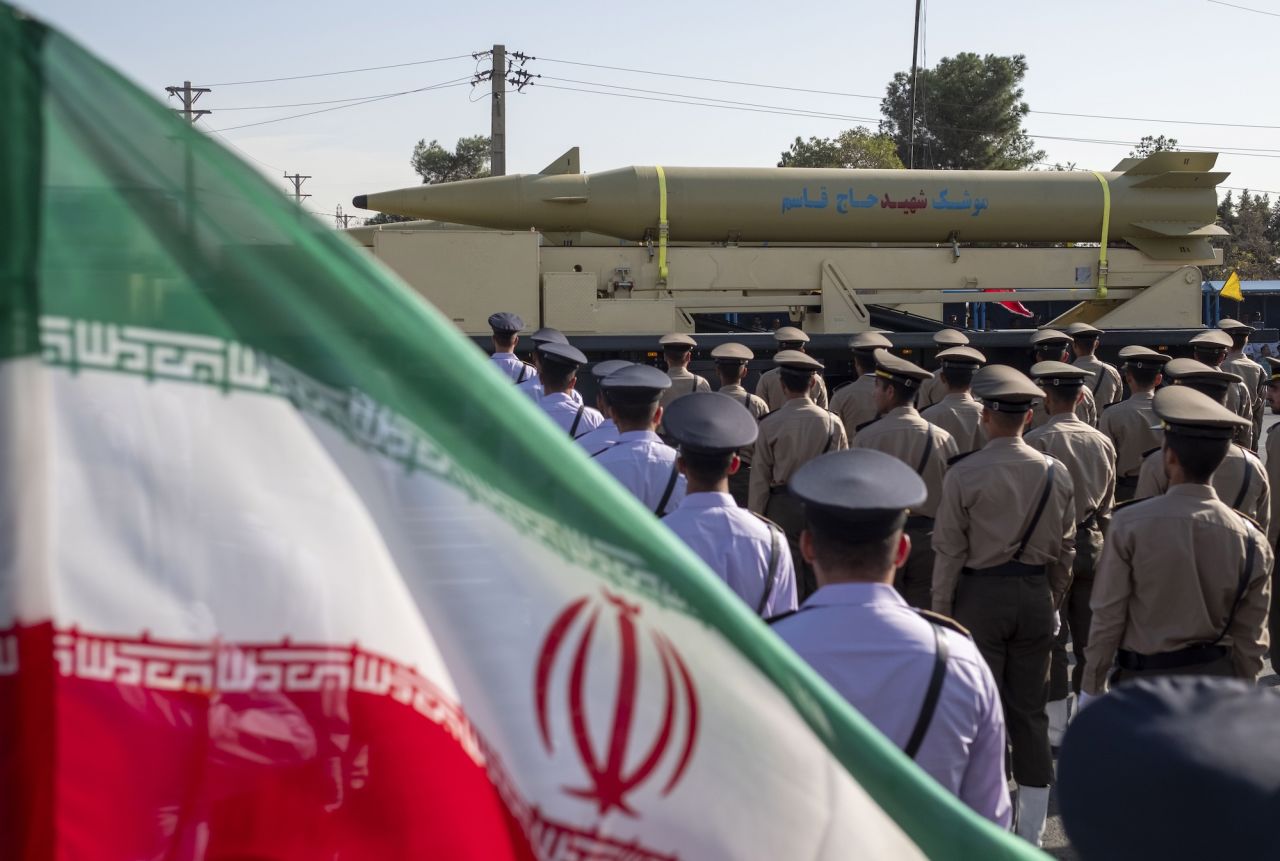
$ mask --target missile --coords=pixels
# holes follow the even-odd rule
[[[633,166],[591,174],[571,173],[502,176],[422,186],[357,196],[352,203],[359,208],[489,228],[551,232],[596,232],[626,240],[658,239],[664,219],[670,241],[693,242],[917,243],[1050,242],[1100,242],[1106,222],[1108,242],[1124,240],[1156,259],[1211,259],[1209,237],[1226,234],[1216,223],[1216,186],[1229,174],[1213,171],[1217,153],[1162,151],[1141,159],[1125,159],[1111,172],[802,169]]]

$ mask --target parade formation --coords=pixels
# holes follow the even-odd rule
[[[805,333],[792,325],[775,331],[774,368],[760,376],[753,396],[743,386],[752,351],[740,343],[721,343],[713,350],[719,390],[687,369],[698,340],[683,332],[657,339],[668,370],[619,360],[596,363],[601,408],[617,425],[606,437],[590,407],[572,407],[572,379],[589,361],[555,332],[543,332],[528,366],[511,356],[522,321],[508,312],[491,316],[495,365],[513,379],[539,374],[556,382],[542,394],[525,389],[597,461],[661,520],[826,680],[923,768],[978,813],[1039,846],[1055,777],[1054,754],[1077,714],[1120,683],[1153,675],[1221,676],[1255,684],[1275,633],[1273,485],[1280,457],[1259,461],[1255,448],[1280,446],[1277,434],[1261,441],[1262,402],[1280,403],[1280,359],[1265,369],[1242,353],[1252,327],[1229,318],[1189,339],[1193,359],[1134,345],[1121,349],[1118,369],[1095,356],[1105,332],[1089,324],[1032,331],[1027,337],[1030,372],[990,362],[956,329],[936,333],[938,369],[928,370],[896,354],[884,333],[859,333],[848,342],[857,377],[828,394],[822,363],[805,353]]]

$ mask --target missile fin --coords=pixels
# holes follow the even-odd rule
[[[1167,237],[1133,236],[1125,236],[1124,240],[1154,260],[1165,261],[1175,261],[1190,265],[1217,265],[1217,260],[1212,245],[1207,237],[1201,236]]]
[[[1134,222],[1131,226],[1140,230],[1143,234],[1158,237],[1191,237],[1200,236],[1204,237],[1229,235],[1228,231],[1216,224],[1204,225],[1192,222],[1167,222],[1145,221],[1143,222]]]
[[[1121,171],[1127,175],[1140,176],[1161,174],[1173,171],[1183,171],[1202,172],[1209,171],[1215,166],[1218,153],[1210,152],[1158,151],[1140,160],[1128,159],[1122,160],[1116,167],[1116,171]]]
[[[569,149],[539,172],[540,175],[581,174],[580,162],[580,148],[576,146]]]
[[[1170,188],[1182,189],[1191,188],[1207,188],[1214,187],[1231,175],[1229,172],[1168,171],[1134,183],[1133,188],[1137,189]]]

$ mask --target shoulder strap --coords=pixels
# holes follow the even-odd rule
[[[673,461],[670,475],[662,497],[655,509],[655,514],[660,518],[664,517],[666,513],[666,508],[674,489],[678,475],[678,463]]]
[[[770,617],[764,620],[766,624],[771,626],[777,622],[790,617],[799,612],[798,608],[797,610],[789,610]]]
[[[958,454],[948,459],[947,463],[948,467],[952,466],[980,450],[981,449],[975,449],[975,450]]]
[[[1244,477],[1238,492],[1234,500],[1231,504],[1231,509],[1239,509],[1245,498],[1251,486],[1254,467],[1248,458],[1244,456]]]
[[[518,385],[524,382],[526,378],[527,372],[529,367],[528,363],[522,363],[522,364],[519,378],[514,382]]]
[[[1227,634],[1233,622],[1246,590],[1254,565],[1257,547],[1257,541],[1252,529],[1246,525],[1249,543],[1246,552],[1244,563],[1241,571],[1235,596],[1226,621],[1223,628],[1210,645],[1217,645]]]
[[[569,430],[569,435],[574,438],[576,438],[576,431],[579,426],[581,419],[585,409],[585,403],[579,406],[575,415],[574,420]]]
[[[933,669],[915,725],[903,752],[909,757],[914,759],[922,743],[930,725],[938,703],[945,678],[949,649],[940,626],[930,623],[930,629],[934,632],[935,646]]]
[[[855,426],[855,432],[859,432],[874,423],[880,420],[880,415],[868,421]]]
[[[822,454],[828,453],[834,443],[834,414],[829,410],[827,410],[828,416],[828,426],[826,443],[822,451]]]
[[[1100,389],[1101,383],[1106,375],[1107,367],[1105,364],[1100,364],[1096,371],[1097,377],[1096,381],[1092,389],[1092,393],[1095,397]]]
[[[602,448],[596,451],[589,456],[590,458],[594,458],[613,447],[618,442],[614,441],[610,441]]]
[[[1042,516],[1054,484],[1055,470],[1054,462],[1046,457],[1046,474],[1044,487],[1031,520],[1021,537],[1019,544],[1012,558],[1013,561],[1019,561],[1036,527]]]
[[[928,461],[932,453],[934,444],[932,428],[928,428],[926,436],[926,442],[923,453],[919,463],[916,468],[917,474],[922,476],[928,464]]]
[[[771,545],[766,578],[761,598],[756,609],[756,613],[763,618],[764,611],[773,592],[777,576],[777,571],[781,547],[780,542],[780,528],[771,521],[755,512],[751,512],[769,528],[771,539]]]

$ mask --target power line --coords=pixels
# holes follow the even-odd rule
[[[472,77],[468,77],[384,95],[367,98],[362,100],[293,115],[222,128],[222,132],[270,124],[376,102],[411,94],[466,85],[470,83]]]
[[[218,112],[292,108],[334,104],[378,98],[386,96],[398,95],[401,91],[390,92],[391,93],[372,94],[353,97],[309,102],[263,105],[220,107]]]
[[[823,119],[846,120],[862,120],[867,119],[848,115],[832,114],[784,108],[779,106],[769,108],[745,106],[750,103],[713,103],[701,100],[691,101],[682,101],[654,96],[634,95],[627,93],[569,87],[547,84],[538,84],[541,88],[593,94],[648,101],[704,107],[710,107],[758,113]]]
[[[275,78],[207,84],[201,86],[212,87],[231,86],[268,83],[341,75],[406,67],[473,58],[475,54],[468,54],[395,64],[308,74]]]
[[[234,149],[243,156],[264,166],[270,168],[274,171],[285,172],[283,168],[267,163],[249,153],[221,134],[219,130],[206,125],[203,127],[205,131],[210,132],[217,136],[224,144]]]
[[[1280,13],[1246,7],[1230,3],[1224,2],[1221,0],[1206,0],[1210,3],[1249,12],[1275,17],[1280,17]]]

